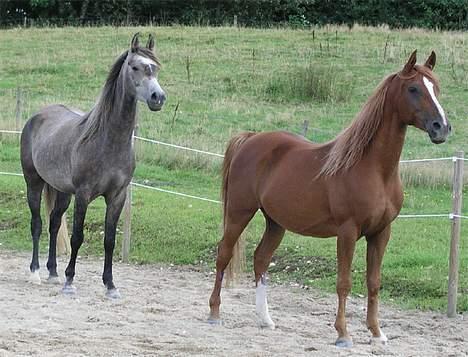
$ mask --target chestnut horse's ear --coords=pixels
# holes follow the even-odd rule
[[[430,55],[426,61],[424,65],[425,66],[432,70],[434,69],[436,62],[436,55],[434,51],[432,51]]]
[[[139,47],[139,41],[138,36],[139,38],[139,33],[136,33],[133,37],[131,41],[131,52],[134,53],[136,52]]]
[[[410,56],[402,71],[402,73],[407,74],[409,74],[413,69],[416,63],[416,56],[417,50],[414,50],[412,54]]]
[[[150,34],[148,40],[147,44],[146,45],[147,48],[152,51],[154,50],[154,39],[152,35],[153,34]]]

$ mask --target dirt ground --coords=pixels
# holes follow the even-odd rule
[[[352,349],[338,349],[333,345],[336,335],[333,327],[336,305],[336,296],[290,286],[270,286],[268,295],[271,316],[278,326],[274,331],[258,329],[255,320],[255,293],[254,284],[245,279],[237,289],[223,289],[222,302],[223,326],[212,326],[207,323],[209,297],[214,279],[210,273],[168,266],[114,264],[114,279],[122,295],[121,300],[113,301],[106,299],[101,281],[102,261],[93,259],[80,259],[77,264],[76,286],[77,294],[73,297],[62,295],[60,285],[34,285],[28,282],[29,255],[0,250],[0,356],[302,356],[358,356],[381,355],[404,356],[468,356],[468,315],[449,320],[442,314],[400,310],[385,306],[381,307],[382,327],[390,341],[386,347],[370,345],[365,325],[365,299],[351,297],[348,306],[349,328],[355,342]],[[59,271],[63,272],[66,264],[64,260],[59,260]],[[44,280],[47,276],[47,270],[43,268],[40,275]],[[45,258],[41,257],[41,265],[45,266]]]

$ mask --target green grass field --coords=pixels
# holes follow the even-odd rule
[[[0,129],[15,129],[16,88],[21,87],[24,94],[21,126],[30,115],[46,104],[63,103],[86,111],[92,106],[103,84],[107,71],[115,58],[125,49],[133,32],[154,33],[157,39],[157,51],[163,64],[159,81],[170,95],[163,112],[154,113],[140,105],[139,135],[220,153],[231,135],[244,130],[285,130],[300,133],[305,120],[309,121],[308,138],[318,142],[327,141],[348,125],[366,99],[386,74],[397,71],[415,48],[422,63],[433,48],[438,56],[436,70],[441,82],[441,102],[455,131],[445,145],[432,145],[426,134],[410,128],[402,158],[424,158],[450,156],[457,150],[467,151],[468,115],[468,34],[414,30],[390,31],[384,28],[362,28],[328,27],[309,31],[281,29],[258,30],[254,29],[183,27],[143,28],[104,28],[17,29],[0,31]],[[221,233],[221,205],[135,188],[134,193],[131,260],[135,262],[155,262],[214,265],[215,245]],[[444,218],[429,219],[399,219],[394,223],[392,238],[384,260],[382,297],[386,300],[411,308],[444,309],[446,302],[450,221]],[[176,191],[219,200],[219,159],[139,142],[136,181]],[[329,291],[335,291],[335,240],[310,238],[287,234],[275,257],[271,278],[280,281],[294,280]],[[447,213],[451,211],[451,195],[449,183],[451,166],[450,162],[441,164],[412,165],[408,170],[403,213]],[[29,223],[23,180],[19,177],[0,176],[0,244],[9,249],[30,250]],[[102,255],[104,203],[99,199],[91,205],[86,222],[85,242],[79,254]],[[17,137],[0,134],[0,171],[20,172]],[[468,312],[468,247],[466,227],[462,227],[459,310]],[[354,294],[365,294],[365,244],[363,240],[358,243],[354,264]],[[263,231],[262,217],[256,217],[246,232],[249,262]],[[46,252],[47,240],[43,234],[42,251]],[[465,198],[464,213],[468,213],[468,205]],[[121,252],[117,243],[116,254]]]

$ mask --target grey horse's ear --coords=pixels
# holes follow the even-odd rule
[[[147,48],[152,51],[154,50],[154,37],[150,33],[147,44],[146,45]]]
[[[436,55],[434,51],[432,51],[430,55],[426,61],[424,65],[425,66],[432,70],[434,69],[436,62]]]
[[[139,38],[139,33],[136,33],[133,37],[131,41],[131,52],[134,53],[138,50],[139,46],[139,41],[138,36]]]
[[[412,54],[410,56],[402,71],[403,74],[409,74],[413,69],[416,63],[417,58],[416,57],[417,50],[414,50]]]

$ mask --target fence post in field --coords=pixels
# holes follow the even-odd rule
[[[309,121],[308,120],[304,120],[303,125],[302,132],[302,136],[306,137],[309,125]]]
[[[123,228],[122,251],[122,261],[126,263],[128,262],[130,250],[131,232],[131,216],[132,194],[132,186],[129,182],[126,193],[126,199],[123,210],[122,215],[123,213]],[[132,141],[132,145],[135,151],[135,140],[134,136],[138,136],[138,127],[136,126],[133,133]]]
[[[238,26],[238,20],[237,15],[234,15],[233,20],[233,26],[236,27]]]
[[[450,317],[455,317],[457,312],[458,273],[459,259],[459,245],[461,226],[461,216],[463,182],[464,160],[464,151],[458,151],[454,158],[453,192],[452,195],[453,202],[451,232],[451,239],[449,261],[448,299],[447,316]]]
[[[126,263],[128,262],[129,254],[130,250],[131,230],[131,211],[132,197],[132,193],[131,182],[127,188],[126,195],[126,199],[125,204],[123,210],[123,229],[122,252],[122,261]]]
[[[23,129],[21,128],[22,108],[23,101],[22,98],[23,94],[22,93],[22,89],[19,87],[17,87],[16,94],[16,100],[15,119],[15,130],[19,131],[19,130]]]

